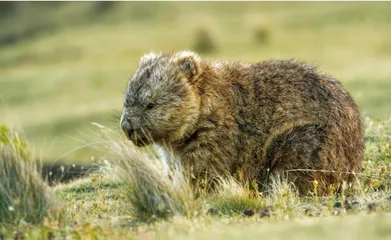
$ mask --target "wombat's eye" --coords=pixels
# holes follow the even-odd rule
[[[147,110],[150,110],[154,108],[155,106],[155,104],[153,103],[149,103],[146,107]]]

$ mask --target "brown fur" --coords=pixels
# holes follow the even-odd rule
[[[129,129],[137,130],[140,135],[132,138],[139,146],[151,143],[145,136],[167,152],[172,151],[186,169],[191,171],[196,178],[203,177],[207,173],[211,176],[227,174],[234,175],[241,171],[245,179],[255,180],[262,186],[267,186],[270,175],[286,172],[289,179],[297,186],[301,193],[306,193],[313,188],[313,180],[317,180],[324,188],[330,184],[339,185],[343,179],[352,182],[354,176],[347,173],[357,173],[360,169],[363,156],[363,129],[358,110],[353,100],[337,80],[319,71],[315,67],[295,60],[277,61],[265,61],[257,63],[231,62],[207,62],[191,52],[180,52],[169,54],[149,54],[142,59],[136,72],[129,82],[125,95],[125,103],[120,125],[131,139]],[[156,102],[156,107],[145,111],[147,102]],[[144,143],[140,143],[141,135]]]

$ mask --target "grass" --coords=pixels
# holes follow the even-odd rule
[[[36,163],[32,159],[31,153],[27,147],[27,142],[18,134],[10,130],[4,125],[0,125],[0,224],[17,224],[21,221],[25,221],[29,223],[39,223],[49,214],[55,214],[55,202],[52,198],[51,190],[46,185],[37,171]]]
[[[389,85],[391,57],[390,3],[300,2],[234,2],[228,3],[206,2],[146,3],[132,2],[114,3],[71,2],[67,3],[16,3],[13,13],[0,15],[0,47],[0,121],[25,132],[30,146],[38,154],[34,156],[25,150],[25,140],[7,130],[0,142],[0,239],[121,239],[201,239],[210,238],[233,239],[251,238],[330,239],[388,239],[391,234],[389,230],[391,206],[391,130]],[[118,125],[113,110],[121,110],[123,90],[141,55],[149,51],[167,51],[197,48],[202,49],[204,58],[213,59],[258,61],[273,58],[296,58],[317,64],[322,69],[341,80],[357,102],[366,124],[366,149],[363,170],[357,176],[358,184],[351,188],[347,187],[338,195],[299,197],[295,190],[283,177],[274,179],[273,188],[268,195],[260,195],[250,190],[247,184],[223,178],[214,193],[204,194],[197,189],[193,192],[180,168],[165,169],[153,153],[139,152],[117,135]],[[34,157],[50,162],[64,159],[91,163],[91,157],[107,166],[87,178],[49,188],[37,176]],[[56,218],[46,213],[53,206],[64,215]],[[16,143],[8,144],[8,139],[15,139]]]
[[[350,237],[356,239],[388,239],[391,233],[388,229],[391,207],[391,147],[390,143],[391,131],[391,120],[376,123],[366,118],[366,154],[363,171],[357,175],[358,183],[352,188],[345,187],[340,194],[323,196],[299,196],[292,185],[285,181],[283,176],[274,178],[272,188],[267,195],[260,195],[250,189],[248,185],[232,179],[221,179],[215,191],[210,194],[199,194],[195,196],[193,191],[186,181],[185,175],[176,165],[169,169],[164,168],[153,152],[141,152],[123,139],[118,139],[117,132],[97,124],[96,138],[102,140],[95,146],[107,154],[101,159],[107,166],[87,178],[74,181],[68,184],[61,184],[54,187],[56,203],[61,204],[65,218],[41,220],[32,225],[21,222],[0,228],[0,235],[8,238],[25,237],[29,239],[53,239],[57,238],[80,239],[146,239],[200,239],[209,238],[234,239],[266,237],[276,239],[287,237],[294,239],[330,238],[343,239]],[[22,185],[29,182],[24,180]]]
[[[105,232],[105,229],[100,228],[92,224],[86,225],[77,232],[76,228],[73,233],[74,239],[107,239],[111,238],[120,239],[223,239],[259,239],[259,236],[270,239],[283,239],[289,237],[289,239],[364,239],[388,239],[390,235],[389,226],[390,223],[388,214],[379,216],[375,214],[361,215],[342,217],[329,217],[315,220],[311,218],[304,219],[293,222],[282,221],[277,223],[270,221],[264,221],[253,219],[245,219],[241,218],[231,219],[227,221],[207,219],[199,219],[196,221],[185,221],[178,219],[169,223],[163,223],[156,226],[154,232],[142,231],[131,231],[120,229]],[[40,231],[36,229],[30,229],[29,239],[40,239]],[[71,233],[74,230],[67,230]]]
[[[181,215],[189,217],[197,214],[200,210],[193,189],[190,184],[189,179],[180,167],[165,167],[164,163],[158,156],[157,152],[152,149],[150,151],[140,150],[131,145],[124,139],[107,128],[101,126],[103,139],[108,139],[104,146],[104,151],[110,153],[108,157],[115,160],[110,161],[112,166],[110,172],[119,178],[123,184],[122,189],[127,200],[131,205],[130,210],[131,214],[136,220],[143,221],[150,221],[155,218],[160,219],[164,219],[176,215]],[[117,141],[117,139],[123,139],[123,141]]]

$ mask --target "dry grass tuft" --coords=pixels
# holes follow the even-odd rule
[[[202,206],[200,199],[196,199],[193,189],[189,181],[190,180],[179,165],[168,167],[159,157],[155,150],[151,148],[138,149],[131,143],[109,129],[99,125],[101,132],[100,138],[105,139],[103,146],[107,153],[106,158],[110,159],[107,161],[109,174],[117,176],[122,183],[121,187],[126,199],[131,204],[131,215],[137,220],[147,222],[160,218],[166,218],[177,215],[188,217],[192,217],[199,214]]]
[[[37,170],[37,166],[27,146],[27,142],[18,133],[14,132],[4,125],[0,125],[0,223],[5,224],[18,224],[21,220],[33,224],[41,222],[45,216],[53,215],[54,205],[54,201],[50,191],[46,184],[42,180]]]
[[[245,187],[233,178],[228,178],[224,179],[220,178],[218,184],[215,191],[209,199],[208,201],[213,209],[209,209],[209,212],[216,212],[221,213],[225,215],[234,215],[247,210],[259,210],[265,205],[258,193]]]

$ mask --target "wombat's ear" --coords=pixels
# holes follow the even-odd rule
[[[195,53],[187,51],[182,52],[178,53],[178,60],[179,68],[184,72],[190,74],[190,76],[194,76],[199,74],[200,72],[200,61],[201,61],[200,57],[195,54]]]

